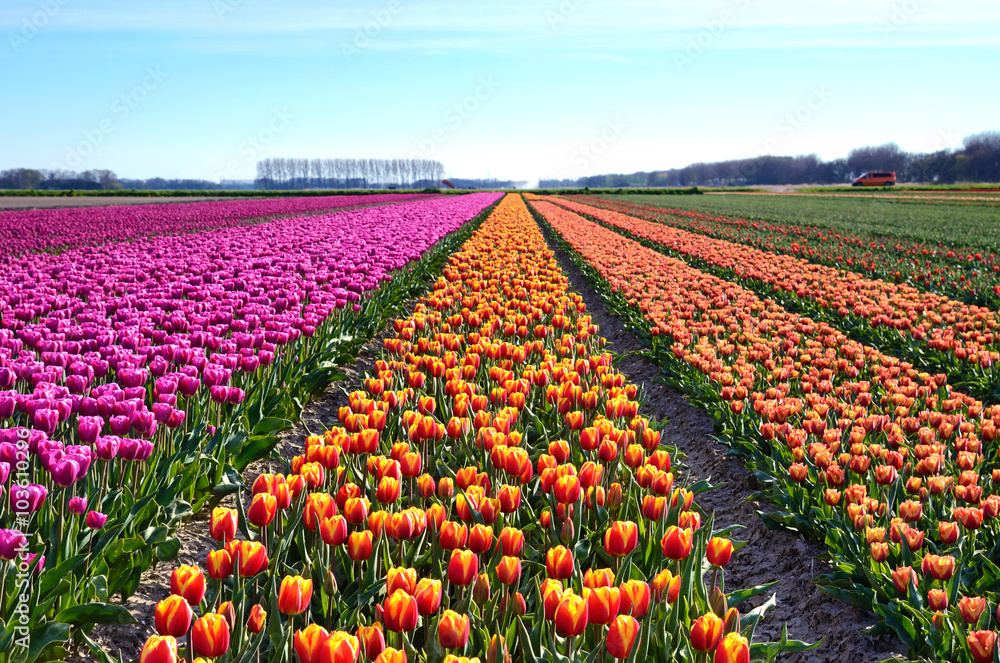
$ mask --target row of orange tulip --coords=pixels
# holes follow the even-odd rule
[[[750,643],[761,609],[742,617],[723,590],[723,570],[737,546],[694,503],[694,492],[675,484],[670,457],[654,425],[639,413],[640,391],[615,370],[580,297],[572,293],[521,197],[508,196],[447,266],[442,277],[409,317],[398,322],[375,367],[326,433],[308,438],[303,454],[292,459],[289,475],[263,475],[254,482],[249,503],[213,512],[209,531],[220,544],[201,569],[183,566],[173,571],[172,597],[156,606],[156,631],[144,647],[140,663],[175,663],[182,652],[232,662],[256,651],[291,652],[303,663],[388,662],[432,660],[511,661],[583,660],[592,654],[632,661],[650,655],[739,663],[784,649],[805,649],[804,642]]]
[[[590,216],[642,239],[653,242],[685,257],[702,261],[712,269],[722,270],[749,285],[760,284],[766,291],[762,294],[782,293],[811,304],[816,313],[834,324],[843,324],[852,319],[865,322],[869,336],[905,348],[902,339],[908,339],[918,353],[920,347],[930,348],[941,355],[934,367],[949,373],[952,378],[967,377],[969,383],[982,382],[982,394],[989,395],[1000,384],[1000,354],[1000,314],[986,307],[970,305],[907,285],[870,278],[839,268],[812,263],[802,258],[763,250],[685,230],[562,198],[546,198],[572,211]]]
[[[997,638],[986,605],[997,605],[1000,571],[990,559],[1000,540],[1000,494],[996,444],[1000,407],[989,407],[948,387],[946,376],[920,373],[907,364],[849,339],[833,327],[796,316],[736,285],[703,273],[552,203],[536,200],[532,205],[564,239],[619,312],[646,328],[655,356],[673,376],[675,383],[696,395],[715,415],[719,427],[769,486],[771,497],[788,509],[769,518],[825,538],[837,560],[829,591],[875,609],[918,655],[934,655],[950,660],[992,660]]]
[[[914,242],[895,234],[851,232],[842,227],[812,226],[801,223],[782,223],[755,215],[745,217],[702,213],[683,209],[663,207],[665,200],[659,204],[645,205],[619,199],[610,199],[592,196],[574,196],[579,202],[662,223],[716,238],[753,246],[767,251],[797,256],[810,262],[848,269],[876,279],[910,285],[918,289],[995,308],[1000,300],[1000,256],[981,247],[944,245],[934,241]]]

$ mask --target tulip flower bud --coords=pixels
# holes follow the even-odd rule
[[[719,587],[715,587],[710,598],[710,605],[714,613],[721,618],[725,616],[728,610],[728,604],[726,596]]]
[[[216,614],[222,615],[225,619],[231,631],[235,626],[235,609],[231,601],[226,601],[221,604],[216,611]]]
[[[563,521],[560,531],[560,540],[564,545],[568,547],[572,546],[576,539],[575,534],[575,529],[571,519],[568,518]]]
[[[255,604],[252,608],[247,623],[247,628],[251,633],[258,634],[263,630],[266,620],[267,614],[260,604]]]
[[[329,596],[334,596],[338,590],[338,585],[334,573],[329,568],[326,572],[324,580],[324,592]]]
[[[473,587],[473,599],[480,607],[489,601],[491,592],[489,577],[484,572],[483,574],[479,574]]]
[[[737,608],[733,607],[726,612],[724,620],[724,628],[723,632],[727,634],[734,632],[739,633],[740,629],[741,619],[740,614]]]

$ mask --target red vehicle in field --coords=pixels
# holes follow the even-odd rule
[[[896,182],[896,172],[867,172],[852,181],[852,186],[894,186]]]

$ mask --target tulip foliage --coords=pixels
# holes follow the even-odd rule
[[[173,533],[180,522],[209,502],[242,489],[241,471],[252,461],[268,455],[276,442],[275,433],[290,426],[309,397],[340,376],[336,372],[414,295],[472,230],[470,221],[500,197],[485,193],[451,198],[432,198],[332,214],[271,220],[248,228],[215,223],[221,216],[206,215],[205,222],[217,229],[8,259],[0,279],[0,570],[0,651],[9,661],[58,660],[66,640],[95,646],[86,638],[94,623],[131,622],[133,617],[111,597],[126,599],[137,589],[143,571],[155,562],[173,560],[181,546]],[[229,541],[231,560],[220,554],[211,559],[218,574],[230,566],[247,578],[268,568],[263,547],[233,541],[236,519],[213,521],[213,534]],[[264,518],[276,502],[264,500],[251,507],[255,517]],[[198,591],[182,584],[190,606],[199,606]],[[214,636],[219,624],[206,622],[198,633]],[[184,623],[184,614],[178,613],[165,623]],[[172,646],[165,640],[153,648],[166,651]]]
[[[560,236],[564,245],[615,312],[644,339],[669,382],[688,392],[713,415],[722,437],[738,449],[780,511],[762,516],[770,526],[788,526],[825,542],[834,558],[835,570],[824,579],[827,593],[872,609],[885,620],[875,631],[893,630],[916,656],[937,660],[991,661],[996,654],[1000,567],[996,566],[1000,543],[1000,466],[997,461],[997,427],[1000,423],[1000,406],[988,406],[951,388],[945,375],[925,373],[894,357],[851,340],[831,325],[795,315],[746,289],[703,272],[552,203],[533,199],[533,207]]]
[[[723,570],[740,544],[731,540],[732,527],[717,531],[693,498],[708,485],[679,485],[657,425],[641,415],[641,394],[615,367],[580,297],[568,290],[567,283],[521,197],[510,194],[451,259],[438,281],[407,318],[397,320],[371,375],[362,380],[327,432],[309,437],[285,474],[261,474],[235,510],[215,512],[209,527],[219,543],[200,570],[178,566],[175,595],[156,606],[157,634],[147,641],[141,663],[172,663],[190,652],[224,661],[279,660],[307,663],[400,662],[659,660],[742,662],[809,647],[802,642],[753,643],[754,627],[772,602],[741,616],[736,604],[769,588],[726,589]]]
[[[614,230],[690,262],[694,266],[727,280],[736,282],[761,296],[774,299],[787,308],[840,328],[859,340],[904,357],[912,358],[917,367],[932,372],[945,372],[961,388],[991,402],[1000,401],[1000,344],[995,339],[1000,331],[1000,314],[986,307],[970,305],[906,285],[869,278],[836,267],[813,264],[802,258],[762,250],[568,200],[548,198],[572,211],[589,216]]]

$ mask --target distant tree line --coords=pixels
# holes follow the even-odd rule
[[[511,189],[523,187],[528,181],[502,180],[491,178],[450,178],[446,180],[456,188],[461,189]]]
[[[114,172],[107,170],[89,170],[81,173],[65,170],[43,170],[24,168],[16,168],[0,171],[0,189],[37,189],[60,190],[76,189],[81,190],[115,190],[123,188]]]
[[[1000,131],[987,131],[963,138],[962,148],[941,150],[927,153],[908,153],[894,143],[852,149],[847,157],[824,162],[817,155],[783,156],[766,156],[706,163],[695,163],[683,168],[660,171],[599,175],[570,180],[540,180],[539,186],[543,188],[590,187],[663,187],[772,185],[813,183],[822,184],[846,184],[862,173],[870,171],[892,171],[897,173],[897,182],[908,182],[950,184],[957,182],[1000,182]]]
[[[398,188],[421,188],[439,185],[445,171],[440,161],[424,159],[352,159],[334,158],[312,159],[279,157],[263,159],[257,162],[256,187],[264,189],[307,189]]]

